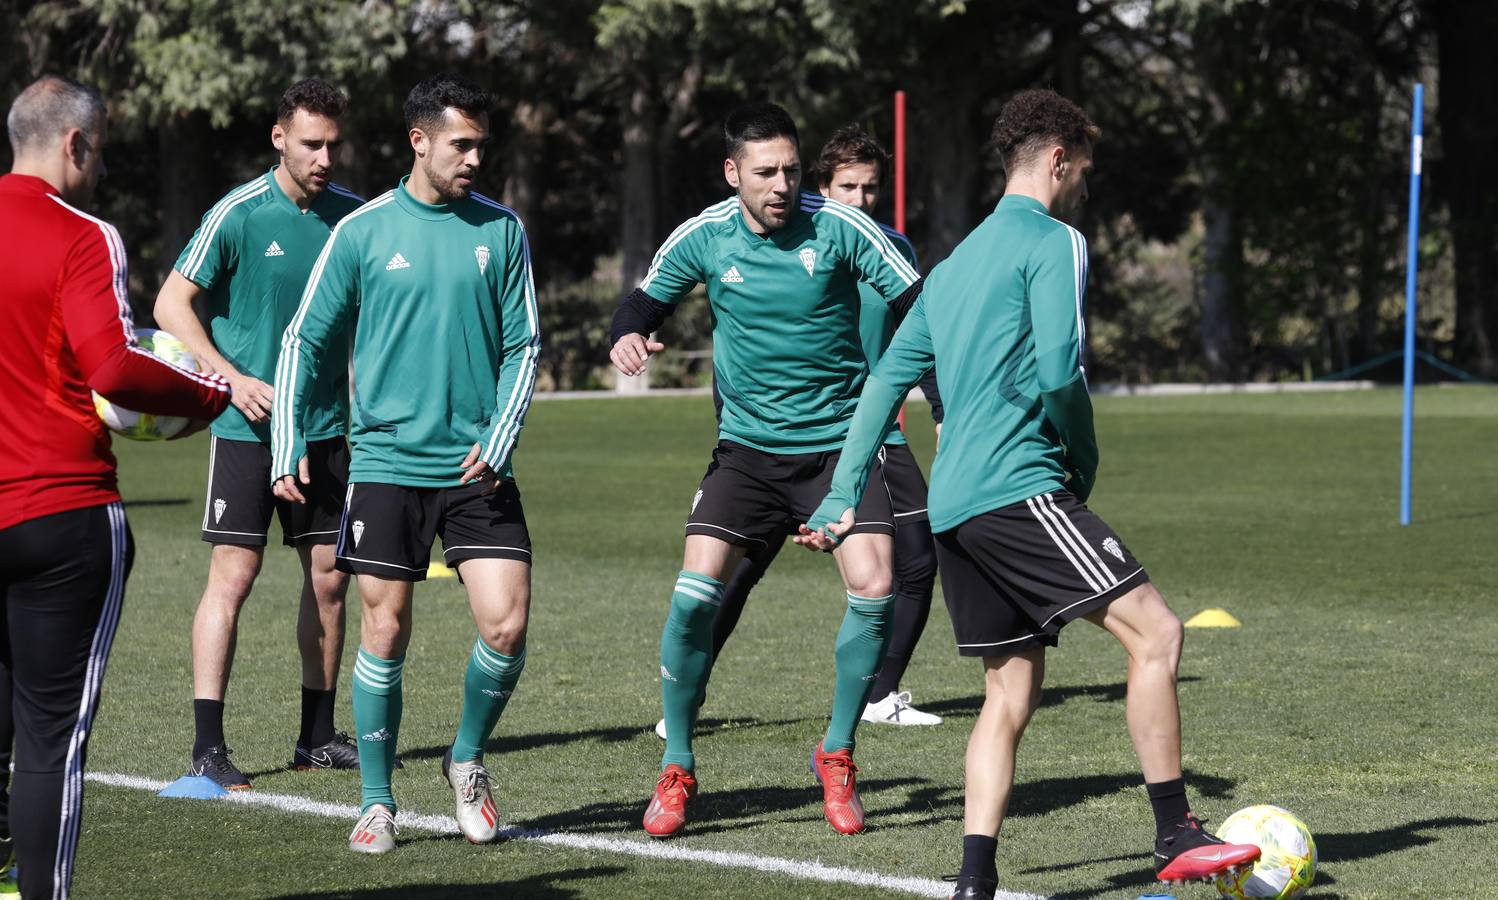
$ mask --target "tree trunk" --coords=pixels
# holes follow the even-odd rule
[[[546,130],[553,114],[549,103],[542,101],[522,100],[515,105],[512,117],[515,129],[507,148],[502,202],[516,211],[526,225],[533,258],[537,255],[536,236],[541,230],[541,200],[544,190]]]
[[[156,261],[153,286],[144,302],[146,309],[133,310],[137,322],[154,321],[149,309],[154,305],[155,287],[162,284],[174,265],[178,255],[196,230],[204,213],[215,198],[210,170],[213,160],[210,144],[210,127],[205,113],[195,112],[166,117],[158,132],[160,242],[162,250]]]
[[[1492,191],[1474,183],[1498,156],[1498,56],[1492,49],[1498,42],[1498,6],[1466,0],[1445,0],[1431,4],[1437,35],[1439,94],[1438,117],[1443,155],[1444,191],[1450,214],[1455,266],[1456,310],[1456,347],[1458,364],[1489,378],[1498,374],[1498,199]]]
[[[622,151],[621,206],[621,292],[626,294],[634,289],[646,275],[659,239],[658,210],[659,187],[657,183],[658,129],[659,109],[649,79],[638,79],[621,111]],[[632,378],[616,374],[616,390],[620,393],[642,393],[648,390],[649,371]]]
[[[1215,164],[1208,160],[1204,165],[1202,212],[1204,231],[1204,266],[1201,317],[1202,348],[1210,381],[1239,381],[1242,376],[1240,328],[1238,322],[1238,301],[1243,263],[1243,242],[1232,208],[1220,199],[1225,186]]]
[[[929,200],[926,208],[927,228],[927,248],[922,263],[923,270],[928,271],[947,256],[975,225],[975,199],[978,195],[979,147],[981,142],[974,126],[977,102],[975,93],[967,86],[948,85],[942,88],[929,90],[922,99],[924,111],[921,132],[925,144],[924,161]]]
[[[1385,214],[1382,164],[1373,161],[1370,171],[1364,172],[1359,227],[1360,236],[1355,343],[1358,361],[1367,361],[1379,352],[1379,306],[1390,287],[1385,278],[1388,269],[1384,263],[1386,248],[1382,233]],[[1358,11],[1365,57],[1358,90],[1362,122],[1362,145],[1371,152],[1380,146],[1383,126],[1375,57],[1378,39],[1374,3],[1361,2]]]

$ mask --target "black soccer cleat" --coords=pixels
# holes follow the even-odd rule
[[[1169,884],[1182,883],[1193,880],[1208,882],[1223,874],[1234,872],[1257,861],[1260,855],[1260,848],[1246,844],[1229,844],[1201,828],[1202,822],[1192,813],[1188,813],[1186,817],[1158,838],[1154,856],[1156,877]]]
[[[997,887],[997,881],[971,875],[958,875],[956,876],[945,876],[943,880],[955,881],[955,888],[950,896],[950,900],[994,900]]]
[[[245,790],[251,787],[249,780],[228,758],[233,751],[224,744],[209,749],[194,760],[188,774],[194,776],[207,777],[226,790]]]
[[[326,769],[359,770],[359,758],[356,744],[346,732],[338,731],[328,742],[313,748],[308,748],[299,743],[295,748],[291,768],[297,771],[304,771]]]

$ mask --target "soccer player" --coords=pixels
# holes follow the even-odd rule
[[[723,404],[718,445],[688,514],[684,558],[662,636],[660,661],[667,744],[655,793],[643,817],[646,833],[664,838],[680,831],[697,784],[691,732],[711,668],[713,622],[728,576],[746,551],[783,538],[786,519],[812,507],[825,491],[866,367],[858,330],[860,281],[870,282],[887,302],[896,302],[918,280],[915,271],[873,221],[855,208],[801,190],[798,132],[787,111],[773,104],[757,103],[736,109],[725,121],[725,178],[736,194],[680,225],[662,245],[640,286],[622,301],[613,321],[611,359],[623,375],[637,375],[662,344],[647,339],[696,285],[705,283],[714,316],[714,371]],[[881,485],[862,498],[862,521],[835,555],[847,590],[845,617],[837,638],[832,720],[825,737],[813,750],[813,770],[823,787],[825,816],[836,830],[854,834],[865,827],[852,758],[855,729],[889,641],[891,536],[894,530],[889,497]]]
[[[942,717],[913,707],[909,692],[899,692],[899,685],[929,616],[936,571],[935,547],[927,519],[927,485],[900,427],[892,427],[886,438],[882,460],[896,527],[893,558],[894,604],[890,643],[860,719],[867,722],[901,725],[938,725]],[[813,169],[820,194],[872,215],[879,199],[888,152],[856,123],[837,130],[821,149]],[[714,624],[712,660],[716,661],[736,625],[749,596],[785,544],[773,538],[763,547],[750,547],[728,580]],[[869,366],[875,364],[895,332],[887,303],[868,283],[858,283],[862,303],[858,329]],[[880,228],[914,270],[917,266],[914,248],[903,234],[880,223]],[[934,376],[929,372],[921,383],[939,428],[942,410]],[[659,737],[666,738],[665,719],[655,728]]]
[[[67,898],[79,839],[86,752],[133,554],[133,543],[118,489],[108,433],[94,410],[91,389],[127,409],[194,419],[184,434],[206,427],[230,402],[230,385],[220,377],[179,370],[138,347],[127,296],[126,252],[114,227],[84,212],[105,165],[106,105],[97,91],[66,78],[46,75],[22,91],[9,110],[6,124],[15,160],[10,173],[0,178],[0,267],[6,275],[5,301],[0,304],[0,418],[12,426],[0,431],[0,685],[6,686],[15,726],[14,772],[9,815],[23,898]]]
[[[347,735],[334,729],[334,699],[344,640],[346,575],[335,570],[333,555],[348,466],[346,344],[332,343],[319,381],[302,410],[308,504],[277,501],[269,485],[271,422],[274,418],[272,383],[281,334],[296,308],[316,258],[333,226],[363,201],[330,180],[341,145],[339,121],[347,99],[321,79],[311,78],[293,84],[282,95],[270,138],[281,159],[270,171],[233,189],[209,209],[159,292],[154,309],[157,323],[183,341],[206,370],[224,375],[234,387],[234,406],[214,422],[201,538],[212,546],[207,581],[192,626],[194,740],[189,774],[207,777],[229,790],[250,788],[250,781],[232,761],[224,735],[225,699],[236,646],[239,616],[262,566],[271,516],[278,515],[285,545],[296,549],[304,573],[296,638],[301,658],[301,724],[291,765],[300,770],[357,768],[359,756]],[[206,332],[192,306],[200,298],[211,320]]]
[[[1048,90],[1021,92],[1004,106],[993,130],[1008,181],[998,207],[925,280],[919,297],[865,385],[831,489],[797,542],[822,550],[853,530],[865,476],[904,392],[935,364],[948,414],[940,453],[933,466],[930,505],[945,593],[960,654],[983,659],[986,700],[967,745],[964,855],[955,897],[993,898],[997,837],[1012,786],[1016,745],[1040,698],[1045,652],[1068,621],[1084,617],[1113,634],[1127,650],[1127,720],[1156,819],[1155,870],[1166,881],[1207,877],[1257,859],[1258,847],[1225,844],[1202,829],[1189,808],[1181,766],[1176,678],[1183,626],[1117,535],[1084,505],[1094,483],[1098,456],[1082,360],[1087,252],[1084,237],[1067,223],[1086,201],[1092,150],[1100,131],[1077,106]]]
[[[411,635],[413,585],[426,577],[433,538],[442,535],[445,563],[454,566],[465,587],[478,632],[463,681],[461,720],[441,768],[455,794],[459,829],[473,843],[493,841],[499,825],[482,751],[523,671],[530,595],[531,543],[510,462],[534,388],[540,337],[528,242],[515,212],[471,190],[488,142],[492,96],[468,80],[447,73],[424,80],[410,91],[404,110],[414,160],[410,176],[339,223],[319,256],[298,311],[286,330],[278,363],[273,434],[275,492],[283,498],[304,503],[306,482],[296,476],[304,417],[330,350],[352,329],[354,383],[353,450],[337,551],[337,567],[358,577],[364,624],[351,687],[363,789],[361,815],[348,841],[351,851],[380,854],[395,849],[391,776],[402,713],[402,671]]]

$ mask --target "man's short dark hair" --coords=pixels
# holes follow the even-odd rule
[[[872,163],[876,165],[876,170],[882,179],[889,153],[857,123],[839,128],[822,147],[814,168],[818,186],[824,188],[830,185],[837,169],[845,166]]]
[[[783,107],[770,102],[757,102],[741,106],[729,113],[724,124],[726,156],[737,160],[747,142],[765,141],[783,137],[788,138],[799,147],[799,135],[793,119]]]
[[[404,116],[407,129],[419,129],[431,136],[442,129],[446,109],[455,108],[471,119],[487,114],[496,106],[496,97],[472,81],[452,73],[443,73],[425,79],[411,89],[404,106]]]
[[[298,109],[314,114],[334,119],[339,118],[347,107],[347,97],[321,78],[311,77],[292,84],[283,94],[279,103],[276,121],[284,126],[289,125]]]
[[[1070,151],[1089,147],[1101,137],[1101,131],[1076,104],[1049,89],[1033,89],[1020,92],[1006,102],[994,124],[991,141],[999,152],[1006,175],[1011,174],[1049,146],[1061,144]]]
[[[23,90],[14,100],[7,116],[7,128],[10,142],[16,155],[20,155],[24,150],[38,148],[48,141],[59,139],[74,127],[80,129],[97,151],[102,126],[107,115],[107,109],[103,96],[95,89],[66,76],[44,75]]]

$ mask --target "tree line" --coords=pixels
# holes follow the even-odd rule
[[[1476,0],[508,0],[260,0],[45,0],[0,6],[1,75],[7,99],[40,73],[65,73],[98,86],[111,99],[111,134],[99,211],[122,229],[132,256],[131,296],[142,321],[162,279],[209,204],[274,161],[268,132],[280,92],[296,78],[319,74],[350,94],[340,181],[369,197],[386,189],[410,166],[400,107],[411,84],[438,70],[460,71],[500,96],[480,189],[520,211],[531,236],[547,336],[544,370],[554,388],[605,384],[607,319],[618,296],[639,281],[659,243],[678,222],[728,194],[721,175],[721,118],[741,101],[772,98],[798,117],[807,160],[834,128],[855,121],[892,146],[892,93],[905,89],[910,100],[908,230],[927,268],[939,262],[992,207],[1004,188],[1001,167],[986,145],[989,126],[1005,98],[1023,87],[1050,86],[1080,103],[1104,130],[1082,229],[1090,241],[1089,325],[1094,378],[1129,381],[1316,378],[1375,358],[1400,344],[1411,88],[1426,83],[1425,197],[1421,210],[1421,348],[1483,377],[1498,377],[1498,194],[1486,186],[1484,165],[1498,153],[1498,4]],[[701,350],[711,341],[706,304],[693,304],[669,324],[668,346]],[[701,379],[700,360],[670,353],[655,369],[656,384]]]

